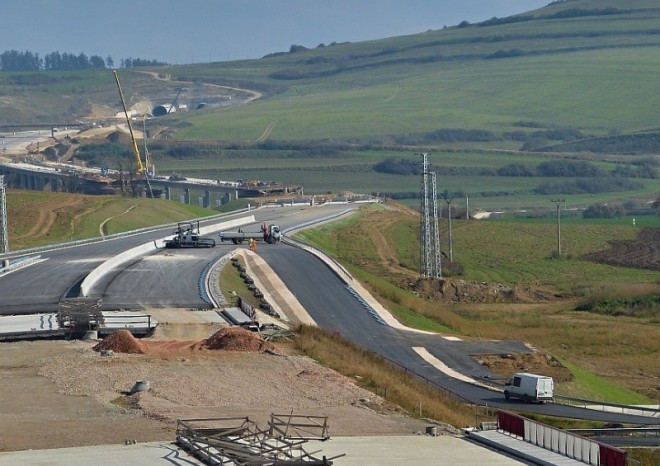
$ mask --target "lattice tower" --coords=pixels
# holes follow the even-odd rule
[[[420,274],[426,278],[441,278],[441,259],[439,241],[439,232],[437,210],[436,173],[428,171],[428,153],[422,153],[422,171],[420,195],[421,201],[420,242]]]

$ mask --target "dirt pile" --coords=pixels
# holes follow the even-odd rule
[[[250,331],[239,327],[228,327],[220,330],[207,339],[204,345],[207,349],[216,350],[241,351],[261,351],[274,350],[275,346],[264,340],[261,336]]]
[[[126,330],[119,330],[104,339],[94,346],[93,350],[97,351],[110,350],[119,353],[143,354],[145,351],[144,344],[134,337],[130,331]]]
[[[540,289],[516,287],[495,283],[448,279],[435,279],[421,278],[413,282],[407,281],[401,284],[403,288],[407,289],[421,297],[430,301],[450,303],[535,303],[541,301],[557,300],[559,296]]]
[[[176,357],[201,350],[217,350],[253,352],[275,351],[275,346],[263,339],[260,335],[239,327],[227,327],[221,329],[205,340],[197,341],[161,340],[156,341],[138,340],[127,330],[120,330],[105,338],[93,347],[94,351],[110,350],[117,353],[142,354],[163,357]]]
[[[526,372],[553,377],[556,382],[567,382],[571,381],[573,377],[569,370],[565,367],[556,359],[548,354],[536,353],[529,353],[493,355],[479,355],[473,356],[478,362],[487,367],[494,373],[506,377],[507,379],[517,372]]]

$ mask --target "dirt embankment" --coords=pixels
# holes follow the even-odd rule
[[[496,283],[469,281],[458,279],[429,279],[421,278],[414,281],[407,281],[399,285],[429,301],[455,304],[459,303],[534,303],[552,301],[562,298],[561,296],[539,288],[519,287]]]
[[[552,356],[535,352],[533,353],[512,354],[498,355],[477,355],[473,358],[478,361],[494,373],[502,376],[507,379],[511,377],[514,373],[523,372],[528,372],[553,377],[555,383],[560,382],[570,382],[573,378],[571,372]]]
[[[660,228],[644,228],[639,232],[638,237],[634,240],[611,241],[609,249],[586,255],[585,258],[592,261],[611,265],[634,268],[640,268],[660,271]]]

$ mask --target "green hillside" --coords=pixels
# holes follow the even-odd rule
[[[130,106],[142,101],[145,106],[170,102],[182,86],[187,86],[180,101],[190,103],[189,110],[146,121],[150,150],[160,173],[178,172],[184,175],[220,179],[251,179],[303,184],[307,193],[348,191],[386,193],[415,206],[419,183],[418,171],[398,169],[418,162],[421,151],[430,153],[431,168],[438,173],[439,189],[470,197],[474,209],[547,208],[552,197],[566,197],[568,206],[583,207],[598,202],[649,203],[660,192],[660,118],[656,83],[660,70],[660,9],[650,0],[568,0],[508,18],[495,18],[475,24],[463,23],[412,35],[364,42],[322,44],[310,50],[299,46],[260,59],[121,71],[122,85]],[[117,113],[121,107],[110,71],[91,71],[78,73],[0,74],[0,93],[10,106],[0,108],[0,118],[7,121],[49,121]],[[117,167],[121,162],[115,148],[101,142],[77,159]],[[587,171],[572,166],[549,173],[539,168],[552,160],[588,162]],[[216,103],[195,111],[193,103],[214,98]],[[261,92],[262,98],[246,103],[248,92]],[[131,158],[129,146],[120,157]]]
[[[655,110],[655,78],[660,67],[660,9],[649,8],[651,2],[605,2],[570,1],[549,6],[527,15],[377,41],[328,46],[270,57],[255,61],[226,63],[174,69],[172,75],[184,79],[197,78],[252,85],[277,94],[252,106],[190,114],[184,120],[192,125],[178,131],[178,138],[257,140],[269,124],[276,124],[269,137],[273,140],[344,139],[383,140],[392,135],[419,134],[443,128],[467,128],[493,131],[499,136],[508,131],[544,127],[572,127],[592,136],[660,129],[660,116]]]

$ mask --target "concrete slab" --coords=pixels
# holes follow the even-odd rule
[[[473,466],[477,464],[487,464],[491,466],[518,466],[525,463],[471,442],[465,438],[443,435],[437,437],[422,435],[411,435],[407,436],[349,437],[334,437],[325,442],[315,441],[308,442],[304,447],[307,452],[321,451],[313,456],[331,458],[345,452],[346,456],[333,460],[333,465],[340,466],[364,466],[368,465],[391,466],[405,465],[410,466],[446,465],[459,466]]]
[[[160,322],[166,324],[207,324],[212,323],[223,324],[227,324],[227,321],[223,318],[214,310],[187,310],[189,309],[152,308],[145,312],[149,314]]]
[[[44,331],[59,330],[60,328],[57,318],[57,314],[53,313],[42,314],[18,315],[4,316],[0,317],[0,333],[22,333]]]
[[[113,466],[123,464],[134,466],[190,466],[203,465],[204,463],[189,455],[175,445],[167,442],[153,442],[147,443],[124,445],[114,445],[92,446],[46,450],[32,450],[0,453],[0,466],[19,465],[60,466],[86,466],[90,465],[101,466]]]
[[[469,437],[476,441],[496,448],[508,452],[517,457],[524,458],[536,464],[544,466],[584,466],[585,463],[531,444],[523,440],[496,430],[470,432]]]

